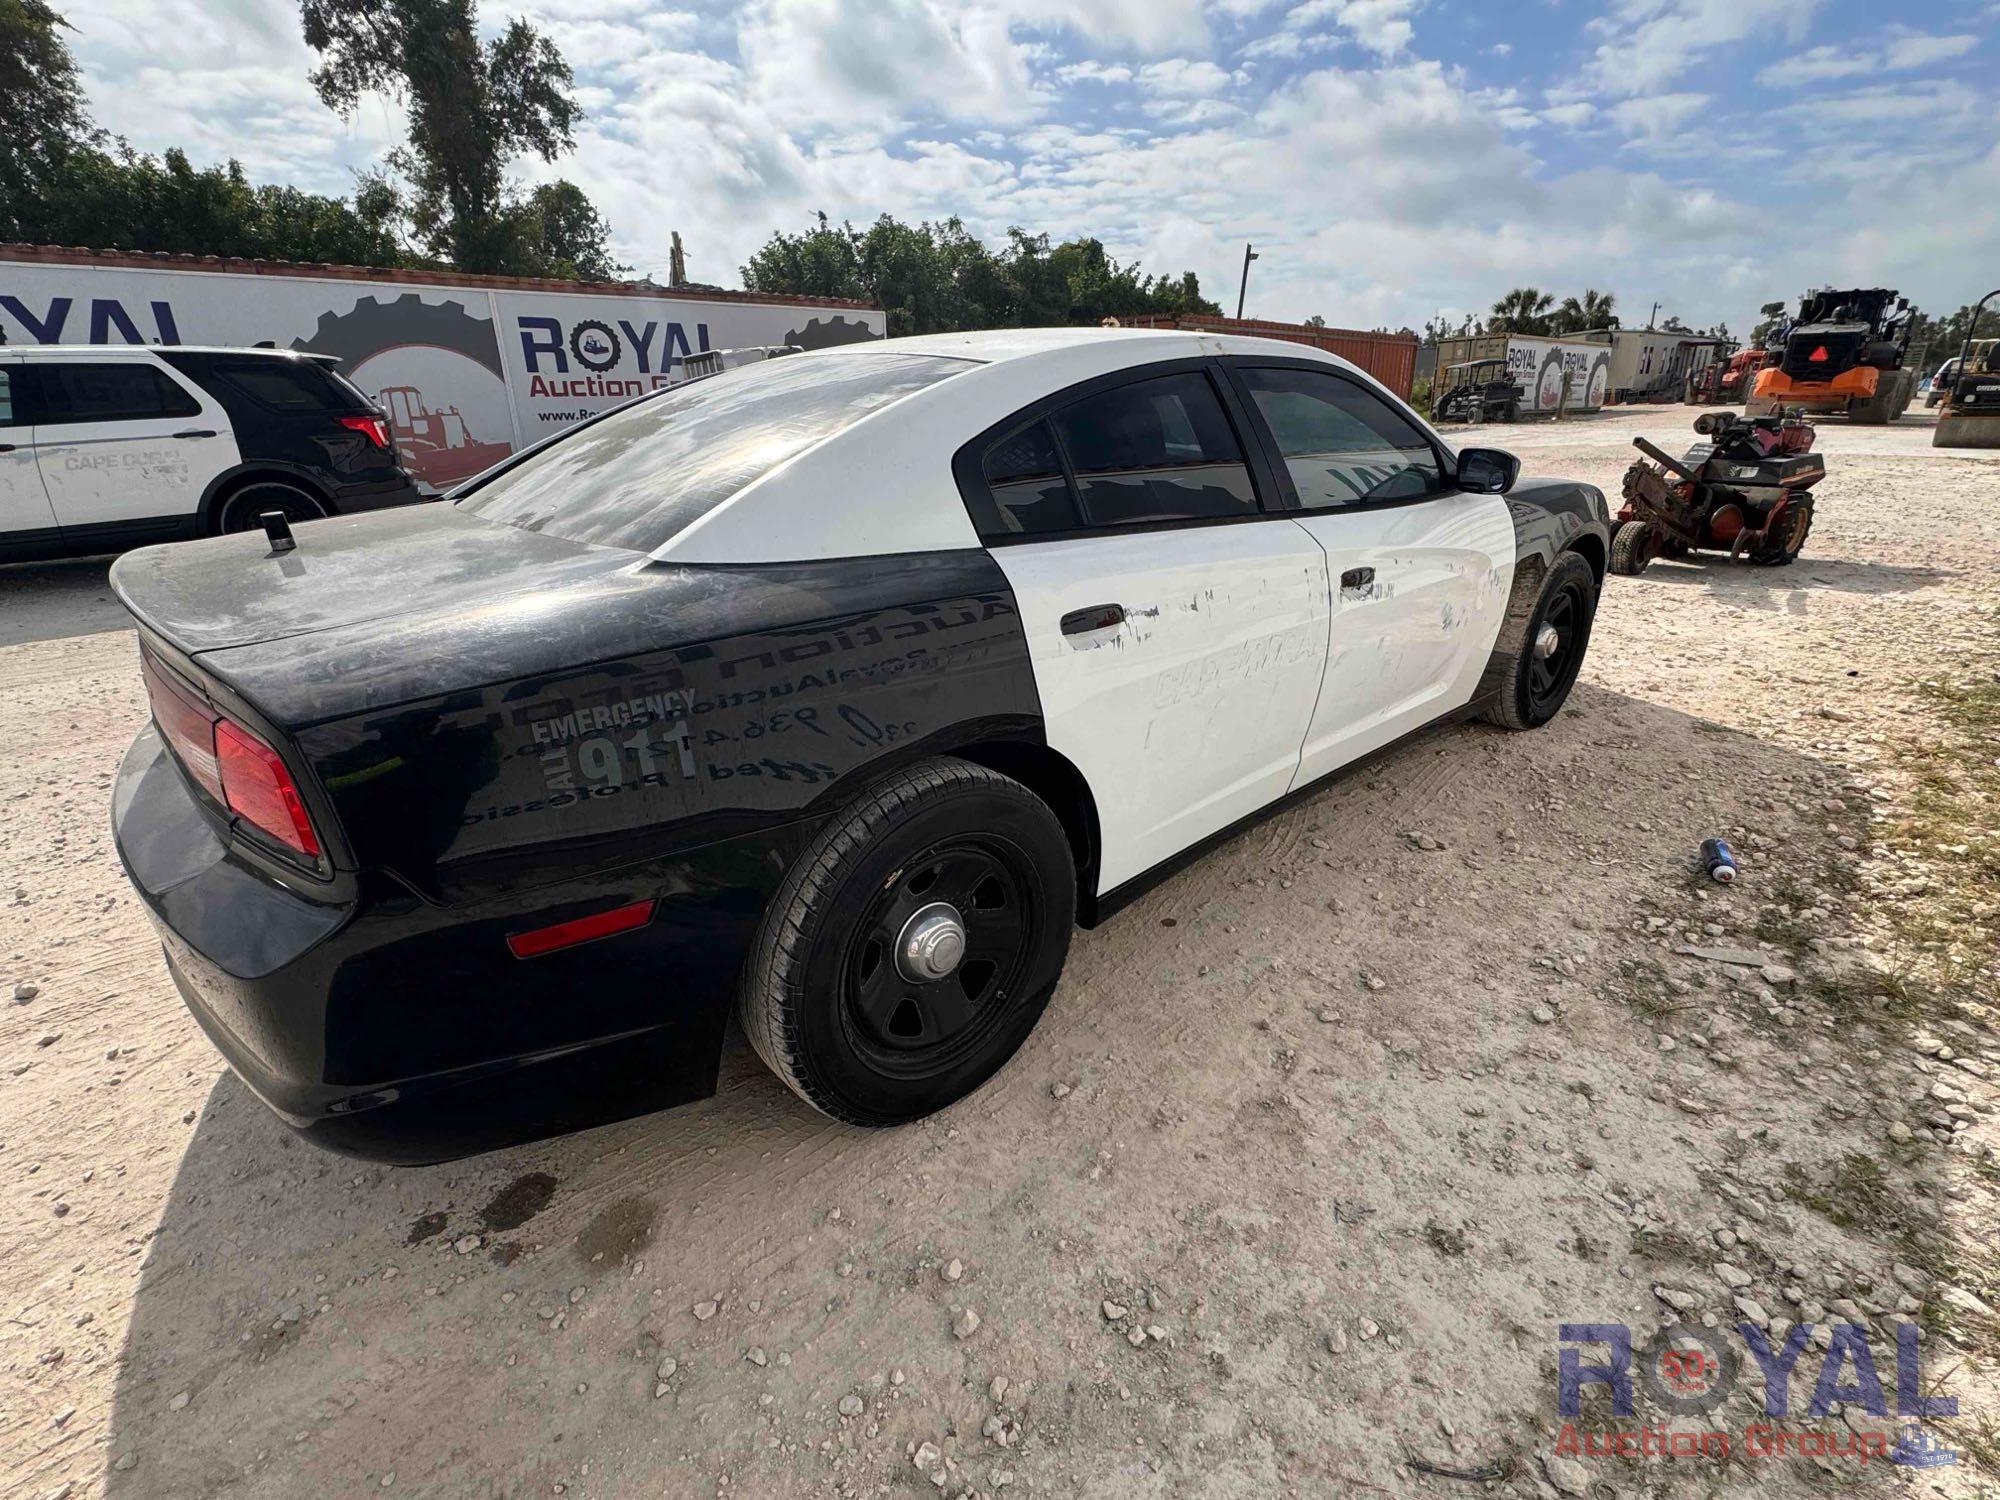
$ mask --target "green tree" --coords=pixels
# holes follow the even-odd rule
[[[1619,320],[1614,310],[1615,298],[1610,294],[1587,288],[1581,297],[1566,296],[1556,309],[1550,323],[1550,332],[1561,334],[1619,327]]]
[[[1769,337],[1784,320],[1790,309],[1790,304],[1783,301],[1773,301],[1760,305],[1759,320],[1753,327],[1749,336],[1751,345],[1763,346],[1768,342]]]
[[[823,213],[803,234],[776,231],[742,268],[743,284],[752,290],[798,295],[845,296],[873,302],[886,310],[891,334],[1094,322],[1146,313],[1216,313],[1219,309],[1201,296],[1198,279],[1191,271],[1178,277],[1147,275],[1112,258],[1098,239],[1086,237],[1052,245],[1048,237],[1012,227],[1002,248],[990,249],[956,219],[910,225],[884,214],[863,232],[849,223],[835,227]]]
[[[1544,336],[1550,332],[1551,322],[1550,311],[1554,302],[1553,295],[1532,287],[1521,287],[1511,290],[1493,304],[1487,327],[1489,333],[1517,333]]]
[[[0,240],[47,241],[46,218],[62,166],[74,151],[95,144],[102,136],[88,120],[74,58],[62,32],[70,29],[60,15],[41,0],[0,0],[0,100],[6,100],[4,127],[0,127]]]
[[[578,188],[561,181],[524,196],[506,177],[509,163],[528,152],[550,162],[573,147],[573,128],[582,114],[571,93],[572,73],[552,41],[518,18],[489,40],[479,40],[475,0],[301,0],[305,42],[323,59],[310,78],[323,103],[346,118],[367,94],[385,94],[408,107],[410,139],[389,161],[411,183],[410,218],[419,242],[431,254],[465,271],[536,275],[569,275],[610,269],[607,226]]]

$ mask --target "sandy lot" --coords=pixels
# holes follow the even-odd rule
[[[132,641],[96,563],[0,570],[0,1489],[29,1496],[1228,1495],[1994,1493],[1999,1459],[1993,970],[1996,739],[1953,706],[2000,670],[2000,457],[1935,453],[1919,415],[1892,429],[1821,428],[1831,471],[1805,558],[1787,571],[1696,561],[1609,582],[1584,680],[1561,718],[1532,736],[1467,726],[1430,733],[1231,843],[1075,945],[1066,981],[1024,1053],[979,1095],[917,1129],[864,1134],[812,1115],[733,1042],[718,1097],[704,1105],[441,1168],[389,1170],[329,1157],[294,1141],[227,1074],[174,995],[107,837],[112,769],[145,714]],[[1923,1471],[1821,1456],[1575,1458],[1557,1455],[1559,1324],[1768,1324],[1864,1322],[1892,1402],[1896,1317],[1922,1323],[1923,1389],[1961,1402],[1934,1430],[1960,1462]],[[1583,476],[1615,495],[1634,431],[1682,445],[1690,411],[1667,409],[1493,433],[1537,471]],[[1794,1370],[1791,1431],[1884,1431],[1846,1365],[1844,1402],[1807,1419],[1819,1347]],[[1713,832],[1737,842],[1746,878],[1726,892],[1691,875],[1695,846]],[[1761,1402],[1748,1370],[1708,1424],[1740,1438]],[[1685,955],[1684,947],[1754,951],[1754,964]],[[1583,1426],[1611,1423],[1595,1390]]]

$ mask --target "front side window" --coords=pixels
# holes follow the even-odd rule
[[[1251,515],[1259,509],[1251,477],[1225,412],[1206,374],[1193,371],[1132,383],[1083,398],[1053,413],[1048,421],[1070,462],[1085,523],[1091,527]]]
[[[1284,458],[1304,510],[1326,509],[1371,502],[1422,497],[1443,488],[1437,452],[1412,423],[1363,386],[1330,373],[1287,367],[1247,367],[1239,372]]]
[[[201,405],[155,366],[138,362],[95,363],[51,361],[39,367],[43,408],[41,420],[44,425],[190,417],[200,414]]]
[[[965,361],[935,356],[859,353],[828,357],[794,356],[764,361],[694,381],[590,423],[506,469],[456,503],[490,520],[579,542],[651,551],[761,476],[808,448],[884,406],[974,366]]]

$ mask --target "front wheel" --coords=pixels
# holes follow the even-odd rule
[[[1638,576],[1658,553],[1659,549],[1652,527],[1646,522],[1634,519],[1619,522],[1614,532],[1609,553],[1609,571],[1626,576]]]
[[[1069,841],[1049,807],[1017,781],[961,759],[924,760],[890,776],[834,817],[795,864],[766,910],[739,997],[740,1014],[752,1045],[768,1066],[812,1107],[849,1123],[883,1127],[919,1119],[970,1093],[1000,1069],[1032,1031],[1062,971],[1076,912],[1076,872]]]
[[[1528,730],[1546,723],[1562,708],[1579,672],[1588,642],[1598,596],[1597,580],[1589,563],[1575,552],[1560,553],[1544,579],[1521,646],[1507,668],[1497,694],[1485,717],[1510,730]]]

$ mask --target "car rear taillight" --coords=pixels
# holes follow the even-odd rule
[[[149,652],[143,652],[142,668],[155,723],[181,764],[210,796],[262,833],[302,855],[317,860],[322,850],[296,784],[278,753],[252,731],[219,714],[157,664]]]
[[[224,717],[215,724],[215,753],[226,806],[262,831],[304,855],[316,859],[321,851],[301,796],[284,763],[271,747],[251,732]]]
[[[218,802],[226,801],[217,764],[214,734],[216,718],[207,705],[179,686],[157,666],[149,654],[142,654],[142,669],[154,720],[164,738],[187,771]]]
[[[390,445],[388,432],[384,419],[378,416],[350,416],[339,417],[340,426],[362,434],[375,446],[387,450]]]

